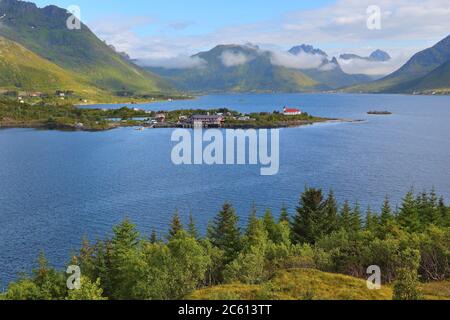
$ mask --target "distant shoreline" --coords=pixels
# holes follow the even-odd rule
[[[70,126],[54,128],[50,128],[42,123],[0,123],[0,130],[13,129],[29,129],[68,132],[99,132],[108,131],[120,128],[137,128],[135,129],[143,128],[146,130],[169,129],[183,128],[183,126],[167,124],[163,124],[156,126],[135,125],[119,124],[121,123],[113,124],[107,128],[100,129],[86,128],[77,128]],[[314,121],[289,121],[273,124],[275,125],[256,125],[252,126],[251,124],[225,124],[221,127],[215,128],[216,129],[257,129],[255,130],[264,129],[281,129],[296,128],[304,126],[308,126],[323,123],[321,124],[330,123],[359,123],[364,122],[367,120],[359,119],[343,119],[323,118],[325,119]],[[192,129],[191,127],[186,129]]]

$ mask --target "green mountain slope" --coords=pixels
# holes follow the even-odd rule
[[[323,64],[317,68],[311,69],[297,69],[285,67],[273,63],[273,52],[264,51],[255,46],[249,45],[219,45],[211,50],[194,55],[192,58],[203,61],[203,65],[187,69],[148,68],[152,71],[168,79],[178,88],[189,91],[206,92],[216,91],[221,92],[269,92],[273,91],[286,92],[294,92],[317,91],[335,89],[362,83],[366,83],[374,80],[371,76],[360,74],[348,74],[344,72],[335,58],[329,60],[327,54],[321,50],[308,45],[294,46],[287,54],[294,56],[301,54],[318,55],[323,57]],[[231,55],[230,61],[227,61],[227,55]]]
[[[74,90],[90,96],[97,94],[97,90],[86,83],[75,74],[65,70],[58,66],[42,58],[20,45],[4,38],[0,36],[0,88],[13,90],[36,91],[46,92],[60,90]]]
[[[426,92],[434,91],[437,92],[443,92],[450,93],[450,59],[449,61],[440,66],[434,70],[424,77],[418,80],[415,85],[410,88],[415,91]]]
[[[0,35],[18,43],[42,57],[65,69],[72,71],[97,88],[114,92],[126,92],[130,94],[147,94],[171,89],[163,80],[128,61],[95,36],[86,25],[82,24],[81,30],[68,30],[66,23],[69,13],[65,10],[52,5],[44,8],[38,8],[36,4],[14,0],[1,0],[0,5],[0,16],[4,16],[1,21]]]
[[[322,68],[302,70],[302,72],[318,82],[326,85],[333,89],[336,89],[353,85],[363,83],[368,83],[374,79],[370,76],[362,74],[348,74],[343,71],[337,60],[334,57],[332,60],[324,63],[324,65],[333,66],[329,68],[323,69]]]
[[[430,88],[430,86],[424,83],[422,78],[426,77],[431,72],[442,65],[446,63],[450,60],[450,35],[432,47],[424,50],[416,54],[405,64],[398,70],[391,74],[377,81],[368,84],[351,87],[345,90],[347,91],[356,92],[374,92],[399,93],[404,92],[408,93],[413,92],[415,88],[426,87]],[[433,79],[438,75],[434,75]],[[432,80],[436,82],[440,80]]]
[[[185,90],[201,92],[298,92],[312,91],[326,88],[300,71],[277,66],[274,66],[271,62],[270,53],[264,52],[253,46],[231,45],[220,45],[209,51],[196,54],[193,58],[202,60],[204,64],[198,67],[189,69],[178,69],[148,68],[156,73],[169,79],[177,88]],[[234,56],[238,59],[245,59],[240,62],[232,62]],[[227,62],[226,55],[231,55],[230,61]]]

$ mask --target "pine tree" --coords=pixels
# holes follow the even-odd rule
[[[178,210],[177,210],[174,215],[172,219],[171,225],[170,227],[169,234],[168,238],[171,239],[175,237],[178,233],[184,229],[183,225],[182,225]]]
[[[378,231],[379,225],[379,220],[377,216],[372,211],[370,207],[369,205],[366,211],[365,228],[366,231],[369,231],[373,233],[374,235]]]
[[[139,241],[139,233],[136,229],[136,226],[127,219],[125,219],[122,223],[117,226],[113,228],[114,236],[112,240],[112,244],[114,248],[119,248],[134,249],[137,245]]]
[[[382,230],[383,233],[387,232],[393,222],[394,218],[390,205],[390,202],[388,197],[386,197],[381,211],[380,219],[380,223]]]
[[[438,205],[438,198],[437,196],[435,187],[433,187],[430,193],[429,198],[429,202],[431,207],[436,208]]]
[[[278,237],[277,230],[277,225],[273,216],[270,209],[266,209],[263,219],[264,226],[268,234],[269,239],[274,242],[277,242]]]
[[[200,236],[199,235],[192,212],[189,215],[188,232],[189,236],[190,236],[193,238],[198,240]]]
[[[150,236],[150,243],[152,244],[156,244],[158,241],[158,239],[156,231],[153,229]]]
[[[339,223],[338,218],[339,220],[338,211],[338,205],[333,192],[331,189],[330,191],[327,198],[325,202],[325,206],[324,211],[325,216],[323,228],[325,234],[330,234],[339,229]]]
[[[249,242],[250,240],[250,243],[253,239],[253,238],[257,232],[258,224],[257,209],[255,204],[253,204],[248,221],[247,227],[246,230],[246,234],[245,234]]]
[[[358,202],[356,202],[354,207],[350,214],[350,230],[353,232],[357,232],[361,230],[361,215],[362,215],[360,206]]]
[[[430,208],[432,211],[432,218],[431,223],[435,225],[439,226],[443,224],[442,217],[439,206],[439,200],[437,196],[435,188],[433,187],[430,193],[429,198],[429,204]]]
[[[446,227],[450,227],[450,208],[446,207],[445,204],[444,199],[442,196],[439,200],[438,208],[439,214],[441,217],[441,225]]]
[[[120,300],[125,299],[130,299],[133,295],[133,289],[137,281],[138,281],[135,266],[135,262],[138,258],[139,233],[136,229],[136,226],[126,219],[125,221],[113,229],[114,231],[114,235],[111,241],[111,247],[108,254],[109,262],[107,282],[111,284],[111,298]]]
[[[269,236],[266,226],[263,219],[258,219],[256,215],[256,211],[252,210],[249,220],[246,232],[246,241],[245,245],[246,245],[245,249],[247,250],[254,246],[258,246],[266,244]]]
[[[282,205],[279,221],[280,222],[288,222],[288,223],[290,222],[290,218],[286,207],[283,203],[283,207]]]
[[[234,209],[231,204],[225,203],[222,209],[215,218],[208,231],[208,237],[213,245],[224,251],[225,261],[227,263],[235,259],[242,247],[241,235],[238,223],[239,218],[236,214]]]
[[[414,198],[414,194],[411,189],[406,195],[403,201],[402,206],[399,211],[397,218],[399,223],[401,227],[411,232],[415,232],[420,231],[421,225],[416,201]]]
[[[431,197],[424,190],[416,199],[416,205],[418,212],[419,217],[421,226],[426,226],[434,223],[435,217],[436,219],[435,212],[435,206],[432,202]]]
[[[301,196],[300,202],[297,208],[297,212],[292,223],[292,235],[294,243],[308,243],[312,244],[322,236],[323,232],[322,228],[324,224],[324,206],[322,190],[319,189],[307,188]]]
[[[339,219],[339,223],[340,229],[342,229],[349,232],[351,228],[350,229],[351,223],[351,208],[348,201],[346,200],[340,212]]]

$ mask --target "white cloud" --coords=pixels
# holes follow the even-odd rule
[[[379,40],[386,41],[404,40],[423,41],[436,41],[447,35],[450,29],[450,2],[446,0],[393,0],[357,0],[340,0],[333,4],[315,9],[298,12],[287,17],[283,27],[288,33],[298,32],[301,36],[318,41],[349,42],[362,41],[366,42]],[[381,8],[381,30],[369,30],[366,25],[367,19],[366,8],[375,4]]]
[[[386,75],[391,73],[401,67],[408,59],[409,55],[402,55],[404,54],[393,57],[391,60],[383,62],[377,61],[373,61],[362,59],[354,59],[348,60],[338,59],[339,63],[344,72],[351,74],[364,74],[377,76],[380,75]]]
[[[332,63],[327,63],[323,65],[318,68],[322,71],[330,71],[336,68],[337,66],[336,64]]]
[[[312,69],[317,68],[323,64],[324,57],[321,55],[310,54],[303,52],[298,53],[300,54],[295,55],[288,52],[277,51],[273,51],[271,54],[271,63],[274,65],[281,66],[289,68],[298,69]]]
[[[220,57],[221,60],[224,66],[229,67],[231,67],[245,64],[253,59],[253,57],[249,55],[245,54],[241,52],[234,52],[230,50],[225,50]]]
[[[160,57],[162,58],[139,59],[138,64],[142,66],[155,67],[160,67],[168,69],[187,69],[201,67],[205,65],[207,62],[199,57],[193,56],[178,55],[178,56],[168,58]]]
[[[203,50],[208,50],[218,44],[239,43],[244,44],[249,41],[265,47],[287,49],[295,44],[308,43],[336,54],[360,51],[369,46],[387,51],[393,56],[402,55],[405,51],[410,54],[431,46],[449,34],[450,26],[450,2],[446,0],[376,0],[338,0],[335,2],[318,8],[289,13],[269,21],[262,21],[251,24],[232,25],[207,33],[188,34],[187,32],[174,32],[173,27],[180,28],[186,26],[181,23],[171,27],[166,24],[167,30],[161,30],[156,33],[143,33],[139,35],[135,32],[136,24],[140,26],[153,22],[148,18],[135,19],[131,17],[124,19],[114,19],[99,23],[100,27],[92,29],[102,38],[116,47],[120,51],[128,52],[133,58],[150,59],[171,59],[181,55],[188,56]],[[378,5],[382,11],[381,30],[369,30],[366,25],[366,8],[374,4]],[[274,60],[278,64],[296,67],[313,66],[317,64],[305,57],[305,62],[285,55],[277,55]],[[372,72],[390,70],[391,61],[388,66],[358,65],[353,63],[345,68],[351,71],[359,67]],[[242,63],[243,57],[238,57],[232,62]]]

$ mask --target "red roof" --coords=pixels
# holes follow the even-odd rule
[[[285,106],[284,111],[286,113],[297,113],[301,111],[298,109],[290,108],[286,108]]]

